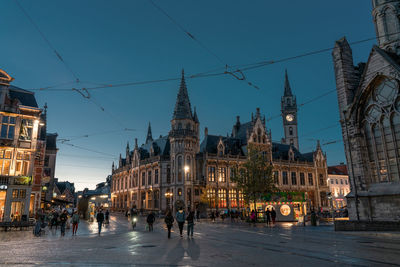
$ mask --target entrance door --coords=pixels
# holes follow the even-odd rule
[[[11,217],[12,221],[20,221],[21,219],[22,214],[24,209],[24,202],[22,201],[13,201],[11,204]]]

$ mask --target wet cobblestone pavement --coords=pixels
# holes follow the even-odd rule
[[[174,224],[172,238],[168,241],[166,230],[162,219],[157,219],[153,233],[145,232],[144,218],[140,220],[136,230],[132,231],[129,223],[124,216],[111,216],[110,225],[105,227],[100,237],[97,233],[97,223],[80,222],[77,236],[72,236],[71,230],[67,230],[65,237],[60,237],[60,230],[47,230],[44,236],[34,237],[31,231],[22,231],[0,232],[0,264],[14,266],[24,265],[103,266],[113,265],[154,266],[315,266],[319,265],[330,266],[400,266],[400,233],[342,232],[334,232],[332,226],[308,227],[293,226],[289,223],[283,223],[273,227],[266,227],[262,225],[252,226],[227,222],[205,222],[196,223],[194,238],[187,238],[185,227],[183,239],[177,233],[178,227]]]

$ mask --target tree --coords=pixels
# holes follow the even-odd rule
[[[253,202],[255,207],[258,200],[259,200],[264,196],[272,193],[276,191],[276,189],[273,177],[272,166],[265,157],[259,147],[249,143],[248,148],[248,155],[247,159],[245,163],[237,167],[233,176],[232,181],[236,183],[238,189],[242,191],[246,202],[250,203]]]

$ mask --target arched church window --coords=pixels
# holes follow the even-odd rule
[[[289,135],[293,135],[293,128],[291,127],[289,127]]]
[[[258,143],[261,143],[261,137],[262,133],[260,128],[258,128]]]
[[[400,151],[399,149],[400,141],[400,113],[399,86],[397,81],[393,79],[384,78],[376,86],[367,100],[364,115],[364,120],[363,130],[368,158],[367,162],[369,167],[369,171],[372,183],[378,182],[399,181],[399,160],[398,156]]]
[[[189,156],[187,156],[186,164],[185,168],[186,178],[189,182],[190,179],[191,163],[191,157]]]

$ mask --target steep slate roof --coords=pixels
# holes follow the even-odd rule
[[[154,152],[153,156],[154,155],[158,156],[159,155],[163,156],[164,155],[169,155],[170,150],[170,146],[169,137],[167,136],[163,136],[151,142],[144,144],[139,148],[140,158],[142,160],[150,157],[150,150],[153,145]]]
[[[251,121],[246,123],[241,124],[237,132],[236,137],[236,138],[240,139],[243,143],[247,143],[247,129],[250,133],[252,131],[253,127],[253,125]]]
[[[227,154],[236,155],[244,155],[242,148],[242,144],[241,140],[237,138],[227,137],[222,137],[214,135],[207,135],[202,142],[200,146],[200,152],[206,152],[216,154],[218,151],[218,144],[221,137],[223,143],[225,147],[225,151],[223,151]]]
[[[184,71],[182,69],[182,75],[180,87],[177,97],[176,103],[173,115],[173,119],[193,119],[190,101],[189,98],[185,81],[184,75]]]
[[[273,159],[279,159],[288,160],[289,158],[288,152],[291,146],[294,153],[294,160],[313,162],[313,152],[308,153],[304,154],[301,154],[294,146],[285,144],[277,143],[272,142],[272,153]]]
[[[57,149],[56,142],[56,141],[58,134],[56,133],[47,133],[46,138],[47,136],[46,141],[46,149],[50,149],[54,150]]]
[[[11,99],[18,99],[22,105],[27,106],[38,108],[38,105],[35,98],[34,93],[20,88],[10,85],[9,88],[9,95]]]
[[[342,165],[330,166],[328,168],[328,174],[341,175],[348,175],[347,166],[348,165],[340,164]]]

